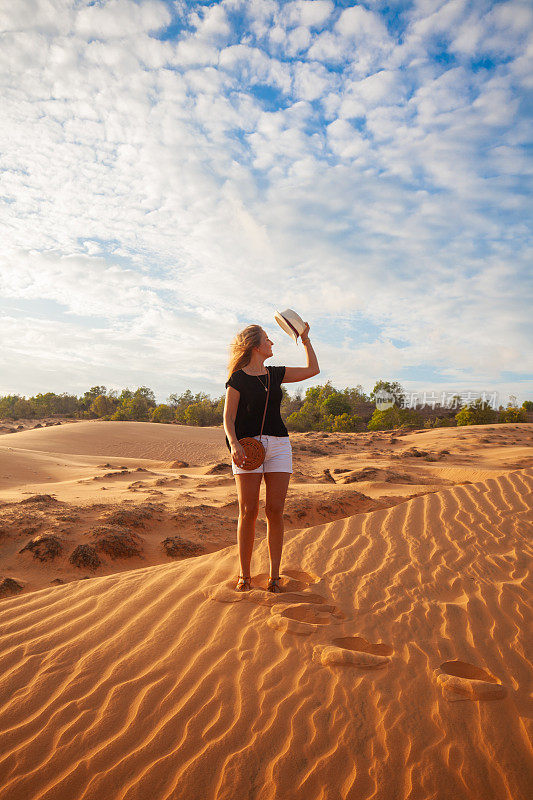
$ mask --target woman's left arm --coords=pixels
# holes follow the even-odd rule
[[[286,367],[284,377],[282,383],[301,381],[320,373],[317,357],[311,344],[309,338],[309,324],[306,322],[306,326],[301,335],[301,340],[306,351],[307,359],[307,367]]]

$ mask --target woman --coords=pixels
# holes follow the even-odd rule
[[[302,381],[319,373],[318,361],[308,337],[309,327],[308,323],[300,337],[307,353],[307,367],[264,366],[264,361],[272,356],[272,342],[260,325],[250,325],[237,334],[231,346],[224,412],[224,424],[227,445],[231,452],[233,473],[236,479],[239,504],[238,541],[241,572],[236,587],[237,592],[251,590],[250,568],[255,532],[255,522],[258,514],[260,486],[263,474],[266,486],[267,535],[270,563],[270,574],[267,591],[281,592],[279,571],[283,540],[283,510],[292,468],[292,451],[288,433],[280,414],[280,404],[282,397],[281,384]],[[266,452],[264,461],[256,470],[243,470],[244,450],[238,440],[244,437],[259,438],[264,411],[269,379],[270,387],[261,440]]]

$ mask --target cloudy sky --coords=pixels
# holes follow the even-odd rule
[[[290,392],[330,380],[338,388],[362,384],[368,391],[379,378],[400,381],[407,390],[487,391],[533,399],[531,256],[531,102],[533,83],[533,11],[529,1],[441,0],[338,2],[327,0],[223,0],[216,2],[141,0],[21,0],[0,3],[1,46],[0,201],[2,244],[0,251],[0,394],[53,390],[79,393],[96,383],[115,388],[150,385],[161,402],[171,391],[206,391],[213,397],[223,395],[230,341],[236,332],[253,321],[263,325],[274,342],[273,364],[304,365],[306,355],[276,326],[274,310],[294,307],[307,322],[322,372],[308,382],[286,385]]]

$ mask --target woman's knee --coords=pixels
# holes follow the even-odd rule
[[[241,504],[239,510],[239,514],[242,519],[247,520],[253,521],[257,519],[259,508],[259,502],[255,503],[251,503]]]
[[[257,518],[259,509],[259,504],[260,486],[262,478],[262,473],[247,476],[237,475],[238,483],[239,515],[241,519],[253,521]]]
[[[278,519],[283,516],[284,506],[284,502],[274,501],[266,501],[265,508],[265,513],[268,519]]]

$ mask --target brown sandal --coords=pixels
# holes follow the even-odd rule
[[[251,588],[251,576],[246,577],[239,574],[238,578],[238,582],[235,588],[236,591],[249,591]]]
[[[267,591],[274,593],[281,593],[281,589],[277,582],[281,580],[281,576],[275,577],[277,578],[270,577],[268,583],[267,587]]]

